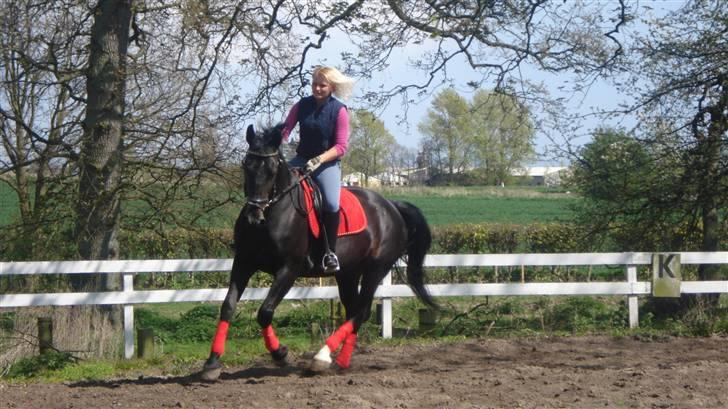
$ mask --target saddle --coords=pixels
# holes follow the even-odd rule
[[[357,197],[348,188],[342,188],[340,198],[340,220],[337,235],[338,237],[356,234],[364,230],[367,226],[367,219],[362,206]],[[317,215],[319,213],[316,209],[316,195],[314,191],[316,187],[311,185],[308,179],[301,182],[303,188],[305,204],[311,233],[315,238],[319,238],[321,227]]]

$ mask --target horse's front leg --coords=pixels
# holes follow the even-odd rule
[[[287,355],[288,351],[286,346],[280,343],[271,324],[273,319],[274,311],[293,285],[295,281],[296,277],[294,270],[284,265],[275,275],[274,281],[258,312],[257,320],[261,328],[261,332],[266,348],[269,352],[277,365],[282,366],[287,365]]]
[[[204,380],[212,381],[218,378],[221,372],[222,366],[220,362],[220,358],[224,352],[228,329],[230,322],[235,314],[236,306],[242,295],[254,271],[244,267],[240,256],[235,256],[233,263],[228,291],[221,307],[220,319],[217,328],[212,344],[210,355],[203,367],[201,375]]]

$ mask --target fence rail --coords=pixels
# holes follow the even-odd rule
[[[124,305],[124,322],[125,356],[130,359],[134,354],[134,323],[133,304],[203,301],[222,301],[228,289],[205,289],[136,291],[133,286],[134,274],[142,273],[230,271],[233,259],[172,259],[167,260],[62,261],[58,262],[0,262],[0,277],[13,275],[69,274],[107,273],[123,275],[123,291],[76,293],[13,294],[0,294],[0,308],[41,306],[102,305]],[[435,297],[453,296],[598,295],[628,296],[630,328],[638,325],[638,297],[651,294],[652,288],[651,282],[637,281],[637,266],[651,264],[653,253],[625,253],[504,254],[490,254],[428,255],[425,260],[425,267],[485,267],[582,266],[619,265],[624,267],[626,281],[610,282],[506,283],[474,284],[433,284],[426,286]],[[391,300],[395,297],[413,297],[413,292],[405,285],[393,285],[389,274],[376,292],[376,297],[382,299],[382,333],[385,338],[392,336],[392,321]],[[285,299],[338,299],[337,287],[332,286],[316,287],[293,287]],[[728,252],[678,252],[682,264],[728,264]],[[680,287],[681,293],[728,293],[728,281],[682,281]],[[269,288],[247,288],[241,298],[247,300],[263,300]]]

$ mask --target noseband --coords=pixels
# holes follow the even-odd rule
[[[249,199],[246,203],[246,205],[258,208],[262,212],[277,202],[299,184],[303,179],[310,177],[308,173],[306,173],[285,189],[280,194],[276,194],[276,185],[274,181],[272,192],[272,198],[264,199]],[[246,155],[262,158],[268,158],[278,156],[280,152],[266,153],[252,151],[248,151]],[[279,163],[280,165],[280,158]]]

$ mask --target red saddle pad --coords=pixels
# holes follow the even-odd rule
[[[357,197],[346,188],[342,188],[340,198],[340,221],[338,229],[338,236],[350,235],[358,233],[364,230],[367,226],[367,219],[362,206]],[[306,179],[302,183],[304,190],[305,205],[308,216],[310,229],[313,236],[318,238],[320,234],[320,225],[314,210],[313,201],[313,189]]]

